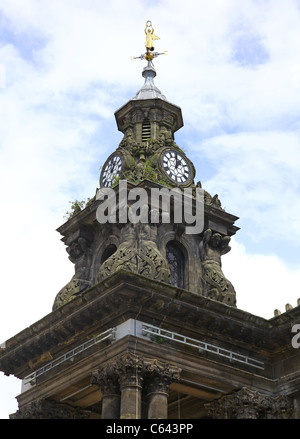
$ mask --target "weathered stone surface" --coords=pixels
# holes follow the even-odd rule
[[[137,419],[141,418],[142,410],[142,390],[148,398],[148,418],[153,419],[160,419],[167,418],[167,404],[170,383],[179,379],[180,373],[179,368],[166,362],[161,362],[156,359],[147,358],[136,355],[131,352],[126,352],[93,373],[91,383],[99,385],[104,394],[104,413],[102,410],[102,417],[111,418],[115,418],[116,413],[120,412],[120,419]],[[120,401],[117,400],[117,394],[121,393]],[[117,406],[118,401],[120,405],[118,410]],[[105,397],[109,395],[109,400]]]
[[[200,256],[202,261],[203,271],[203,281],[204,295],[210,298],[226,303],[227,305],[236,306],[236,293],[234,288],[230,281],[225,278],[221,266],[221,256],[229,252],[230,250],[229,244],[230,240],[230,236],[223,236],[218,233],[213,233],[212,229],[207,229],[204,233],[203,238],[200,244]]]
[[[10,419],[89,419],[91,415],[90,411],[80,410],[82,409],[72,407],[66,404],[61,404],[53,401],[43,400],[39,400],[31,403],[24,407],[23,407],[14,414],[10,415]]]
[[[134,419],[143,416],[153,419],[167,419],[169,409],[178,414],[179,406],[183,416],[223,418],[231,419],[286,418],[299,416],[299,355],[291,345],[291,325],[299,322],[300,309],[293,309],[268,321],[236,308],[236,294],[233,286],[222,271],[221,258],[230,250],[229,241],[238,229],[235,224],[237,217],[225,212],[217,195],[212,196],[204,190],[204,230],[188,237],[184,232],[185,222],[129,223],[98,223],[96,213],[100,201],[95,197],[58,229],[75,270],[74,276],[56,296],[53,312],[6,342],[5,347],[0,348],[0,370],[26,380],[24,392],[18,396],[19,411],[10,417],[17,419],[66,419],[89,418],[92,413],[107,419]],[[140,94],[116,112],[117,126],[125,134],[116,152],[122,158],[119,178],[128,180],[128,189],[174,188],[179,184],[193,189],[193,196],[202,183],[194,184],[195,168],[175,141],[173,133],[183,125],[181,110],[163,98],[142,99]],[[184,159],[188,170],[186,180],[168,178],[171,165],[163,166],[163,155],[168,149],[176,152],[172,168],[179,168],[178,152]],[[163,337],[148,337],[142,332],[121,333],[131,318],[135,325],[154,324],[172,335]],[[120,183],[110,180],[118,200]],[[110,336],[102,342],[96,339],[109,329]],[[126,206],[118,205],[115,209],[132,208],[132,201]],[[180,282],[175,282],[176,269],[180,270]],[[120,330],[122,337],[112,337]],[[70,405],[54,401],[69,401]],[[181,393],[182,401],[175,398]],[[174,250],[170,259],[170,247]],[[248,359],[258,362],[253,365]]]
[[[289,419],[292,417],[293,409],[293,404],[292,399],[284,395],[280,395],[276,397],[263,394],[256,390],[253,390],[245,387],[237,391],[205,405],[207,409],[209,417],[215,419]]]
[[[159,251],[156,244],[157,227],[149,224],[133,224],[129,223],[121,230],[121,242],[117,251],[104,262],[100,267],[98,279],[100,281],[106,278],[106,277],[123,269],[157,280],[170,283],[170,269],[166,260]]]

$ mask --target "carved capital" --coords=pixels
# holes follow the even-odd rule
[[[169,394],[169,387],[172,382],[179,379],[181,370],[177,367],[173,366],[168,363],[159,362],[159,361],[155,359],[153,360],[145,360],[145,383],[147,390],[148,395],[152,393],[160,393]]]
[[[144,362],[142,357],[137,356],[129,352],[128,352],[113,360],[98,370],[93,372],[91,380],[91,384],[97,384],[105,394],[112,392],[116,395],[119,389],[128,386],[141,386],[143,379]]]
[[[292,399],[284,395],[280,395],[276,397],[262,396],[261,401],[261,417],[269,419],[291,419],[293,412],[293,406]]]
[[[141,387],[143,382],[144,363],[143,358],[128,352],[117,359],[115,366],[116,373],[118,377],[121,389],[125,387],[129,387],[134,386]]]
[[[204,406],[207,408],[209,417],[216,419],[258,419],[258,392],[251,390],[247,388],[242,388],[241,390],[225,396]]]
[[[120,393],[118,378],[111,364],[109,364],[92,373],[91,384],[100,386],[101,391],[103,396],[112,395],[119,395]]]
[[[287,419],[292,417],[292,401],[289,397],[282,395],[275,397],[262,394],[259,392],[244,387],[238,391],[228,395],[226,395],[219,399],[208,404],[205,404],[209,417],[215,419]]]
[[[160,362],[155,359],[149,359],[127,352],[92,373],[91,383],[99,386],[103,394],[118,394],[120,388],[135,386],[141,387],[144,383],[148,391],[147,393],[156,392],[161,392],[168,393],[169,387],[172,381],[179,379],[181,369],[168,363]]]

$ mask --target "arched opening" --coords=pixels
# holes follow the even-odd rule
[[[101,258],[101,264],[103,264],[117,249],[117,247],[113,244],[109,244],[104,251]]]
[[[169,264],[171,273],[171,283],[175,286],[181,288],[185,288],[185,257],[182,251],[178,245],[176,241],[169,241],[166,246],[166,258]]]

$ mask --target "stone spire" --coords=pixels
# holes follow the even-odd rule
[[[154,83],[154,79],[156,75],[156,72],[153,64],[152,61],[148,61],[148,65],[143,69],[142,76],[145,78],[145,82],[142,88],[138,91],[136,95],[133,99],[136,100],[149,99],[153,99],[158,98],[167,101],[166,97],[162,94],[160,90],[156,87]]]

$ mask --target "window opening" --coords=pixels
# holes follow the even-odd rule
[[[173,285],[183,289],[185,285],[185,258],[183,253],[176,243],[172,242],[169,242],[166,247],[166,258],[169,264],[171,273],[171,281]]]
[[[101,258],[101,264],[103,264],[117,249],[117,248],[114,244],[110,244],[104,251]]]

